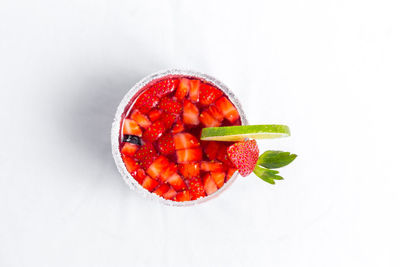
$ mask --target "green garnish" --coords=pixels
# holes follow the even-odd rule
[[[274,151],[270,150],[272,151],[267,151],[262,154],[259,158],[255,167],[253,171],[258,177],[267,182],[271,184],[275,184],[275,180],[283,180],[283,177],[276,175],[280,172],[271,169],[279,168],[287,165],[293,161],[297,156],[296,154],[292,154],[288,152],[278,151]]]

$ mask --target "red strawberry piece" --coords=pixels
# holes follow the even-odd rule
[[[140,168],[140,167],[139,163],[132,158],[124,155],[122,155],[122,159],[126,167],[128,172],[131,173],[136,170]]]
[[[211,116],[213,116],[217,121],[221,122],[224,118],[224,117],[220,110],[213,104],[211,105],[210,105],[208,109],[207,109]]]
[[[176,173],[175,173],[168,178],[167,182],[177,191],[181,191],[187,189],[187,187],[184,181],[181,177],[181,176]]]
[[[249,175],[254,169],[258,159],[259,154],[259,150],[257,144],[255,140],[244,141],[238,142],[230,146],[227,150],[228,155],[232,162],[238,169],[239,173],[244,177]]]
[[[187,149],[177,150],[176,152],[177,158],[177,162],[180,163],[185,163],[195,161],[200,161],[202,157],[202,152],[201,148],[193,148],[191,149]]]
[[[177,114],[171,113],[163,113],[161,116],[160,120],[164,125],[166,129],[168,129],[173,125],[176,120],[178,116]]]
[[[169,165],[170,164],[167,158],[163,156],[159,156],[149,167],[147,170],[147,173],[153,178],[157,178]]]
[[[176,150],[182,149],[198,147],[200,144],[197,138],[195,137],[191,134],[183,132],[184,133],[179,133],[174,135],[173,140],[174,138],[175,148]]]
[[[186,178],[199,177],[200,173],[200,164],[198,163],[183,163],[185,164],[180,164],[178,165],[178,169],[181,175]]]
[[[143,140],[147,141],[148,142],[153,142],[159,138],[166,130],[166,129],[162,121],[155,121],[143,134]]]
[[[153,122],[159,119],[163,113],[163,111],[158,109],[152,109],[148,114],[148,116],[151,122]]]
[[[238,169],[234,168],[229,168],[227,173],[226,176],[226,182],[229,180],[236,171]]]
[[[185,124],[194,125],[198,125],[199,123],[199,111],[196,105],[187,100],[184,101],[183,110],[183,121]]]
[[[220,90],[208,84],[202,83],[200,86],[199,100],[201,105],[206,106],[207,106],[215,102],[219,97],[223,95],[223,92]]]
[[[158,182],[150,177],[148,176],[146,176],[143,181],[142,186],[146,189],[151,192],[159,185],[159,182]]]
[[[156,195],[162,196],[167,192],[169,191],[170,187],[170,186],[166,184],[162,184],[152,193],[158,194]]]
[[[203,176],[203,178],[204,188],[207,195],[210,195],[218,190],[218,188],[214,180],[211,176],[210,173],[208,173]]]
[[[171,186],[167,192],[163,194],[163,197],[166,199],[173,199],[177,194],[177,193]]]
[[[191,179],[190,179],[188,187],[189,187],[189,190],[192,200],[198,199],[198,198],[206,196],[205,193],[203,184],[200,178],[196,177],[195,177]]]
[[[222,162],[229,167],[234,167],[234,165],[229,158],[228,153],[227,155],[227,150],[228,146],[224,145],[223,144],[217,154],[217,159]]]
[[[221,98],[217,100],[215,104],[221,112],[226,119],[232,123],[238,120],[239,118],[239,114],[237,110],[233,104],[225,97],[221,97]]]
[[[175,147],[172,135],[171,133],[165,133],[158,141],[158,147],[161,154],[165,155],[169,155],[175,152]]]
[[[177,166],[175,164],[171,163],[170,163],[166,169],[160,173],[160,177],[159,178],[162,182],[166,182],[168,179],[170,177],[177,172]]]
[[[201,81],[197,79],[193,79],[191,80],[190,81],[189,98],[192,102],[197,103],[199,100],[199,96]]]
[[[147,143],[147,144],[142,145],[139,149],[135,154],[134,157],[139,160],[139,161],[144,169],[147,169],[153,162],[157,157],[157,153],[152,144],[151,143]]]
[[[215,182],[218,188],[221,188],[224,184],[225,180],[225,176],[226,176],[225,172],[210,172],[210,174],[212,178]]]
[[[137,123],[140,127],[147,128],[151,125],[151,122],[148,117],[140,112],[139,110],[135,109],[132,113],[130,117],[132,119]]]
[[[180,120],[178,120],[172,128],[171,132],[174,134],[184,131],[184,125],[182,121]]]
[[[217,127],[221,125],[221,122],[217,120],[212,116],[208,110],[206,110],[202,112],[199,117],[201,123],[206,127]]]
[[[208,162],[204,161],[200,163],[200,169],[203,171],[208,171],[206,172],[212,171],[214,172],[219,171],[223,171],[225,168],[223,164],[223,163],[216,161],[212,161]]]
[[[177,90],[175,94],[175,97],[179,100],[183,100],[186,96],[189,90],[190,86],[190,80],[186,78],[181,78]]]
[[[190,201],[190,195],[189,191],[185,191],[177,193],[175,197],[175,201],[179,202]]]
[[[142,132],[139,125],[133,120],[129,119],[125,119],[123,123],[123,134],[126,135],[131,135],[142,136]]]
[[[125,142],[122,147],[121,149],[121,153],[125,155],[133,156],[139,148],[139,146],[135,144],[127,142]]]
[[[150,88],[145,91],[138,97],[133,106],[135,109],[139,109],[142,113],[147,114],[151,109],[157,105],[159,101],[159,97],[155,94],[157,94],[153,88]]]
[[[182,110],[182,104],[168,97],[164,97],[160,100],[159,107],[159,108],[165,111],[166,112],[179,114]]]
[[[226,152],[226,148],[219,142],[211,141],[206,141],[208,142],[204,142],[204,151],[207,157],[211,160],[215,160],[217,157],[217,155],[221,149],[225,149]]]
[[[134,171],[131,173],[134,179],[140,184],[142,184],[145,177],[147,176],[144,170],[142,169],[136,169],[138,170]]]
[[[152,88],[155,92],[155,93],[158,97],[162,97],[172,92],[177,88],[179,81],[179,79],[174,78],[170,78],[158,82],[152,86]]]

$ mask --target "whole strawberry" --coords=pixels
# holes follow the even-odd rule
[[[230,159],[234,165],[238,168],[238,172],[243,176],[247,176],[252,173],[256,165],[259,155],[259,150],[257,144],[255,140],[244,141],[238,142],[228,147],[227,152]]]

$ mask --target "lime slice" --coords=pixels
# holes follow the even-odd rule
[[[288,126],[284,125],[248,125],[244,126],[237,126],[217,127],[203,128],[201,136],[201,140],[210,141],[241,141],[247,138],[258,139],[267,139],[285,137],[290,136],[290,131]]]

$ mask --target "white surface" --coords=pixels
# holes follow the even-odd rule
[[[0,266],[291,266],[399,266],[399,232],[400,177],[398,169],[399,149],[399,102],[400,21],[396,1],[242,1],[233,3],[229,1],[2,1],[0,6],[0,118],[2,123],[0,157]],[[239,180],[219,198],[197,207],[183,208],[166,207],[147,201],[128,189],[115,168],[110,151],[110,126],[117,105],[126,91],[145,74],[172,67],[188,68],[211,74],[225,82],[241,98],[250,123],[285,123],[291,126],[293,137],[286,139],[259,142],[261,150],[270,149],[288,150],[299,155],[295,162],[281,171],[286,180],[272,186],[253,176]]]

